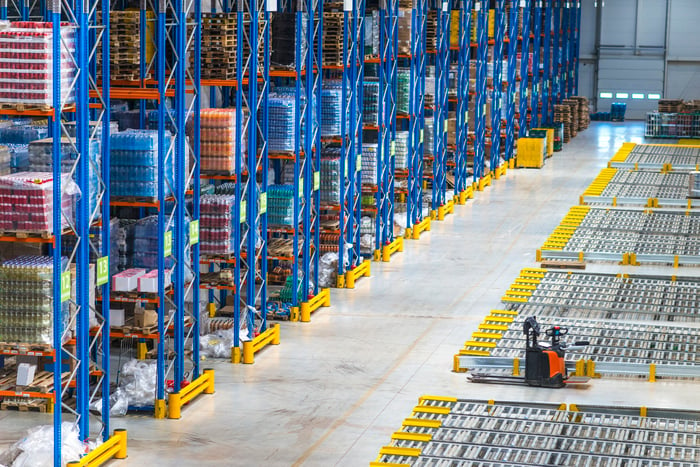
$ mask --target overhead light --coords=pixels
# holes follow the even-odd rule
[[[649,93],[647,97],[651,100],[657,100],[661,98],[660,94],[653,93]]]
[[[602,99],[612,99],[613,95],[613,93],[609,92],[601,92],[598,96]]]
[[[645,94],[641,93],[633,93],[632,95],[632,99],[643,99],[645,98]]]
[[[627,99],[629,98],[629,94],[627,93],[616,93],[615,97],[618,99]]]

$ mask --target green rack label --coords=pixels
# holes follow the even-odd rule
[[[97,268],[96,285],[99,286],[103,285],[107,283],[109,278],[109,257],[108,256],[104,257],[97,258]]]
[[[421,145],[424,141],[424,131],[422,128],[420,131],[420,143]]]
[[[304,194],[304,180],[305,179],[301,178],[299,180],[299,198],[303,198]]]
[[[267,194],[266,192],[262,192],[261,194],[260,192],[259,205],[259,213],[264,215],[267,211]]]
[[[189,241],[190,245],[194,245],[198,243],[199,243],[199,220],[194,220],[190,222],[189,227]]]
[[[390,155],[391,157],[395,157],[396,151],[396,146],[395,141],[391,141],[390,146]]]
[[[360,172],[362,167],[362,158],[361,154],[358,154],[356,160],[356,165],[355,170],[356,172]]]
[[[173,236],[172,231],[168,230],[165,234],[164,239],[164,257],[168,257],[171,256],[172,252],[172,248]]]
[[[72,283],[70,270],[61,274],[61,302],[64,302],[70,300],[71,296]]]
[[[315,171],[314,174],[314,191],[318,191],[320,188],[320,171]]]
[[[246,212],[247,206],[247,204],[245,200],[240,203],[240,216],[239,223],[245,223],[247,218]]]

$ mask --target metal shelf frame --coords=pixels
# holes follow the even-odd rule
[[[488,47],[488,7],[481,1],[475,1],[475,7],[477,18],[477,33],[476,72],[475,131],[473,177],[474,182],[478,183],[485,174],[486,129],[486,118],[485,111],[487,92],[487,69]]]
[[[110,89],[109,84],[98,89],[96,58],[99,49],[106,59],[100,71],[109,80],[109,3],[104,1],[100,7],[79,2],[75,4],[55,2],[50,5],[26,2],[5,2],[0,9],[1,18],[44,21],[44,28],[52,33],[51,51],[54,57],[69,55],[76,71],[67,91],[74,96],[74,102],[63,96],[61,60],[54,60],[52,71],[54,77],[52,90],[53,98],[47,121],[49,134],[53,136],[52,151],[53,199],[61,200],[66,188],[62,183],[63,168],[62,137],[70,141],[71,151],[80,155],[68,171],[82,194],[77,201],[74,220],[68,220],[68,229],[61,229],[64,219],[69,219],[59,202],[53,205],[52,220],[54,229],[48,252],[52,258],[53,332],[52,365],[54,388],[50,398],[54,405],[53,418],[53,465],[62,466],[62,421],[73,420],[83,440],[100,438],[104,442],[110,440],[109,392],[110,374],[109,300],[104,300],[100,309],[92,308],[90,301],[91,251],[103,261],[109,257],[109,222],[97,223],[102,219],[109,219],[109,105]],[[90,206],[90,174],[94,172],[98,180],[95,207]],[[62,248],[62,235],[74,235],[77,239],[76,246],[67,251]],[[90,234],[90,228],[97,224],[103,244],[100,249]],[[92,418],[99,422],[91,427],[91,405],[99,401],[102,413]],[[90,159],[90,146],[98,142],[100,164]],[[70,138],[64,121],[75,121],[75,138]],[[107,283],[97,286],[104,297],[109,297],[110,285],[107,277]],[[90,316],[94,312],[98,323],[95,333],[90,333]],[[70,317],[65,326],[63,308],[66,301],[70,302]],[[66,32],[73,34],[74,50],[61,36]],[[61,293],[67,288],[69,292],[74,280],[76,292],[74,299]],[[72,391],[75,398],[75,406],[68,405],[63,398]],[[66,365],[70,368],[68,378],[63,377]],[[12,115],[13,111],[3,109],[0,113]],[[8,7],[19,16],[8,15]],[[68,333],[75,328],[74,340]],[[98,122],[91,130],[91,121]],[[75,275],[71,271],[71,265],[75,266]],[[90,370],[93,363],[98,371]],[[98,10],[103,18],[98,20]],[[32,15],[38,8],[39,14]]]
[[[493,173],[498,169],[500,164],[501,144],[502,96],[503,80],[502,76],[503,66],[503,55],[505,31],[505,0],[496,0],[494,12],[495,15],[494,24],[493,69],[491,107],[491,132],[490,169]]]
[[[395,167],[397,116],[398,54],[398,30],[399,4],[398,0],[381,0],[379,12],[380,51],[379,78],[379,111],[378,115],[379,137],[377,156],[378,169],[377,174],[377,192],[376,241],[374,251],[374,256],[377,261],[380,257],[383,247],[390,244],[394,241],[395,183]]]
[[[540,60],[541,39],[542,31],[542,12],[543,0],[534,0],[534,13],[532,17],[533,28],[532,31],[534,36],[532,47],[532,76],[530,100],[531,115],[530,124],[530,128],[537,128],[540,124],[540,92],[541,80],[539,68]]]
[[[531,1],[527,0],[524,2],[520,1],[521,7],[522,20],[521,45],[521,65],[520,74],[521,78],[520,87],[519,112],[519,137],[526,137],[529,123],[528,114],[528,101],[530,89],[529,87],[530,79],[528,68],[528,58],[530,50],[530,38],[531,6]]]
[[[449,101],[448,95],[450,64],[450,42],[451,0],[436,0],[433,6],[437,14],[437,26],[435,64],[435,90],[433,114],[433,157],[431,210],[433,211],[432,217],[436,217],[438,209],[446,204],[447,146],[447,141]]]
[[[520,2],[517,0],[510,0],[508,4],[510,5],[508,22],[507,67],[507,89],[505,97],[506,115],[506,135],[504,143],[504,158],[511,168],[510,161],[514,160],[515,138],[516,109],[515,102],[515,92],[517,77],[518,24],[518,19],[521,9],[519,8]]]
[[[471,54],[470,31],[472,18],[473,0],[461,0],[459,11],[459,44],[457,70],[457,84],[456,139],[455,162],[455,180],[454,189],[456,198],[464,193],[471,184],[468,180],[468,153],[469,141],[468,116],[469,102],[470,58]]]
[[[552,63],[552,35],[553,33],[552,26],[553,6],[554,0],[545,2],[543,14],[544,24],[543,59],[542,93],[541,106],[540,125],[550,125],[551,121],[550,114],[552,89],[551,84],[553,76]]]
[[[364,82],[364,22],[365,0],[354,0],[344,3],[342,94],[343,111],[341,117],[341,153],[340,166],[341,176],[340,225],[340,236],[338,270],[338,278],[344,277],[345,273],[360,265],[362,259],[360,245],[361,238],[362,194],[361,160],[362,156],[362,114]],[[375,246],[379,240],[380,235],[377,223],[375,239]]]
[[[411,229],[423,221],[423,193],[424,155],[425,145],[424,141],[425,121],[425,89],[427,57],[426,38],[427,16],[428,4],[427,0],[417,0],[413,1],[412,15],[410,73],[409,108],[408,172],[407,229]]]

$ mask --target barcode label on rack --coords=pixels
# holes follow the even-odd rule
[[[265,214],[267,211],[267,194],[268,193],[264,192],[260,194],[260,207],[259,205],[260,214]]]

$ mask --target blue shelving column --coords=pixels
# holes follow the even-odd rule
[[[503,54],[505,31],[505,0],[496,0],[495,8],[494,35],[493,65],[491,123],[491,146],[490,169],[498,176],[498,171],[500,163],[501,145],[501,135],[503,80],[502,74],[503,70]]]
[[[507,72],[506,77],[507,85],[507,89],[505,97],[506,117],[506,133],[504,145],[504,157],[510,169],[514,167],[515,128],[516,118],[516,107],[515,103],[517,74],[518,26],[519,6],[521,1],[517,0],[509,0],[509,4],[507,57]]]
[[[551,103],[551,82],[553,74],[552,69],[552,55],[551,51],[552,43],[552,19],[553,11],[552,7],[553,1],[549,1],[544,3],[543,19],[544,17],[543,65],[541,115],[540,123],[546,125],[551,123],[550,109]]]
[[[409,104],[408,176],[407,217],[407,237],[418,238],[418,234],[414,227],[423,222],[423,175],[424,153],[425,103],[425,87],[427,58],[426,39],[427,13],[428,5],[426,0],[414,0],[412,10],[411,49]]]
[[[559,92],[561,99],[565,99],[569,96],[568,91],[569,72],[570,60],[570,49],[569,45],[570,41],[570,21],[571,1],[567,0],[563,0],[562,4],[561,25],[562,33],[561,56],[561,66],[559,86]]]
[[[560,88],[562,68],[562,62],[561,43],[562,33],[561,28],[562,0],[555,0],[552,12],[553,26],[553,58],[552,71],[551,88],[550,111],[551,120],[553,120],[554,110],[554,106],[561,103],[562,96],[560,92]]]
[[[541,77],[539,65],[540,61],[541,40],[542,30],[542,0],[534,0],[534,12],[532,16],[533,32],[534,37],[532,47],[532,80],[530,106],[531,113],[530,128],[537,128],[540,124],[540,89]]]
[[[485,111],[487,91],[487,70],[488,48],[488,7],[481,1],[475,1],[475,7],[477,18],[477,52],[476,75],[475,129],[474,156],[474,182],[478,183],[485,175],[486,127],[486,118]]]
[[[199,326],[200,304],[199,273],[200,265],[198,237],[199,231],[200,179],[199,146],[199,113],[201,95],[200,80],[201,50],[201,9],[200,0],[174,1],[171,34],[174,38],[174,55],[171,59],[170,70],[174,79],[174,115],[173,119],[174,163],[174,227],[172,248],[174,263],[172,278],[175,311],[173,317],[173,340],[174,360],[171,373],[166,368],[166,379],[173,379],[173,389],[169,397],[169,418],[179,418],[179,409],[173,410],[182,388],[200,378],[199,353]],[[185,129],[189,119],[193,122],[195,138],[188,143]],[[192,189],[192,206],[188,206],[188,192]],[[193,66],[189,67],[187,57],[194,54]],[[188,20],[194,24],[188,32]],[[192,324],[186,327],[187,320]]]
[[[437,26],[435,64],[435,89],[433,115],[433,157],[432,198],[431,217],[441,219],[444,215],[441,210],[446,203],[447,148],[447,131],[449,104],[448,90],[449,86],[450,58],[450,31],[451,9],[449,0],[436,0]]]
[[[528,104],[530,75],[528,71],[528,58],[530,47],[530,22],[531,0],[525,0],[520,3],[522,7],[521,11],[522,17],[521,48],[521,70],[519,118],[519,137],[526,137],[529,123],[528,118]]]
[[[305,303],[319,292],[318,282],[320,231],[318,210],[320,205],[320,157],[321,137],[320,126],[322,109],[321,105],[322,69],[322,2],[318,0],[306,0],[297,7],[296,22],[296,94],[295,151],[295,220],[301,223],[301,230],[296,227],[293,247],[294,257],[292,277],[292,307],[300,306],[304,311],[298,315],[302,321],[309,321]],[[301,258],[301,278],[299,276],[296,258]],[[299,281],[301,281],[301,293],[299,293]],[[297,315],[296,310],[293,314],[295,320]]]
[[[380,45],[378,119],[379,137],[377,156],[378,169],[377,174],[377,186],[376,247],[374,251],[374,259],[378,261],[382,258],[383,247],[390,245],[394,240],[395,182],[395,147],[397,118],[398,50],[398,17],[399,13],[398,0],[381,0],[379,12],[379,31]]]
[[[468,143],[469,133],[468,129],[469,87],[469,67],[471,47],[470,40],[470,30],[473,0],[461,0],[459,12],[459,43],[457,75],[456,148],[455,155],[455,197],[460,204],[464,204],[467,196],[467,187],[472,185],[468,180]]]
[[[578,95],[579,75],[579,66],[580,44],[581,13],[581,0],[576,0],[573,8],[574,12],[573,15],[575,19],[575,26],[573,30],[572,49],[572,57],[573,89],[571,95]]]
[[[364,50],[358,50],[364,42],[364,0],[353,0],[344,3],[343,61],[342,78],[342,100],[344,105],[341,117],[341,156],[340,163],[341,177],[340,228],[338,275],[338,286],[345,287],[345,273],[360,265],[362,260],[360,248],[362,207],[361,202],[362,190],[361,177],[362,155],[362,104],[364,68]]]

